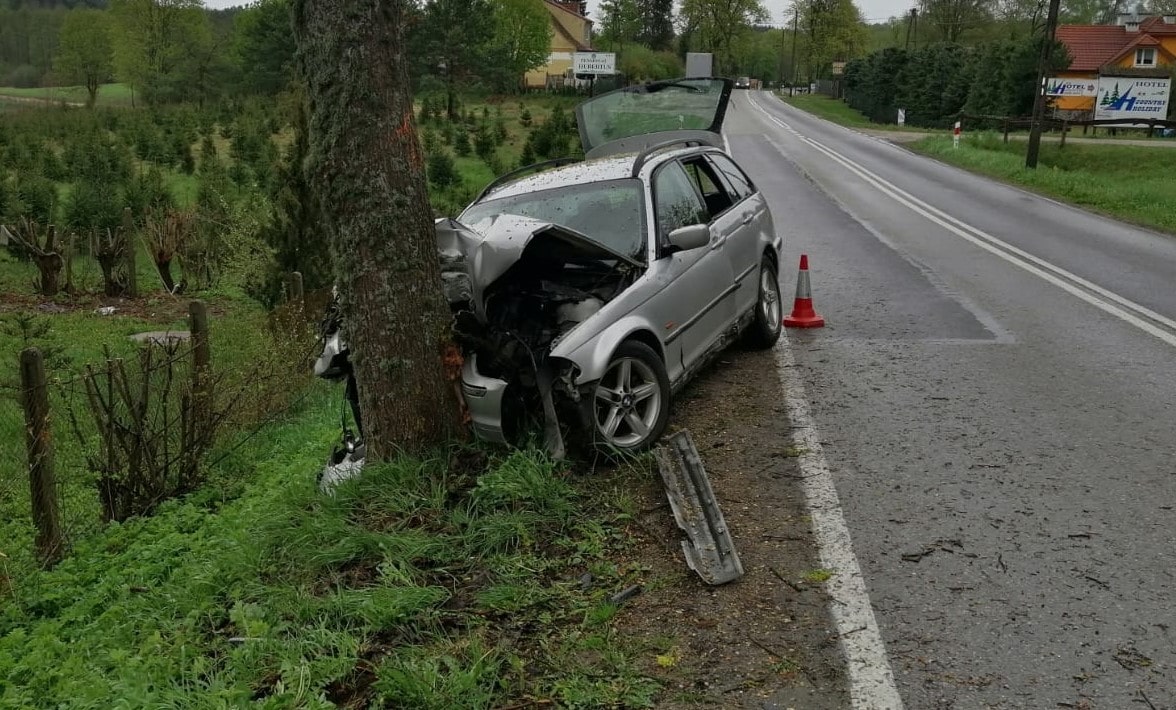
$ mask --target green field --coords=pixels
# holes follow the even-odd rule
[[[966,137],[957,151],[948,137],[929,137],[909,145],[913,150],[949,163],[1133,223],[1169,232],[1176,233],[1176,170],[1172,169],[1176,154],[1170,149],[1155,149],[1143,146],[1115,145],[1069,144],[1063,148],[1054,143],[1042,143],[1038,170],[1024,168],[1026,144],[1020,141],[1004,143],[996,133],[974,133]]]
[[[64,102],[69,103],[84,103],[87,99],[87,90],[81,86],[70,87],[46,87],[25,89],[10,87],[0,87],[0,99],[5,96],[27,99],[37,99],[52,103]],[[117,83],[101,85],[97,97],[97,106],[131,106],[133,95],[132,89],[128,85]]]

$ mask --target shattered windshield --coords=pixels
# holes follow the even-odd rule
[[[472,227],[481,221],[505,214],[517,215],[552,223],[575,231],[617,252],[639,259],[643,257],[645,244],[643,215],[642,184],[636,179],[615,180],[581,184],[490,200],[473,205],[460,216],[459,221]]]

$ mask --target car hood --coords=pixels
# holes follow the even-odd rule
[[[484,220],[472,226],[446,218],[438,218],[435,223],[436,238],[441,260],[443,288],[450,302],[469,301],[478,316],[485,316],[484,293],[521,259],[526,250],[542,247],[554,251],[584,257],[614,260],[638,267],[644,266],[634,258],[613,250],[573,230],[542,220],[507,214]]]

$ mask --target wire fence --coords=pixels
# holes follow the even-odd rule
[[[34,558],[41,565],[53,565],[75,543],[111,522],[152,513],[164,500],[190,492],[207,483],[210,470],[305,398],[310,391],[311,363],[319,347],[315,306],[324,300],[321,293],[305,299],[298,283],[296,296],[270,314],[262,348],[266,356],[236,367],[221,367],[209,344],[210,325],[202,302],[190,303],[189,331],[150,334],[129,353],[107,351],[103,360],[65,369],[34,347],[22,351],[19,377],[0,380],[0,460],[10,464],[0,464],[0,545],[0,560]],[[7,584],[4,566],[0,566],[0,587]]]

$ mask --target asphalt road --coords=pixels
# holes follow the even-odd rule
[[[1176,708],[1176,316],[1176,239],[1107,220],[949,167],[785,106],[764,92],[737,92],[725,128],[732,151],[769,198],[789,259],[781,277],[790,300],[799,254],[809,254],[815,306],[829,324],[822,330],[789,333],[793,358],[800,371],[901,696],[907,708]]]

